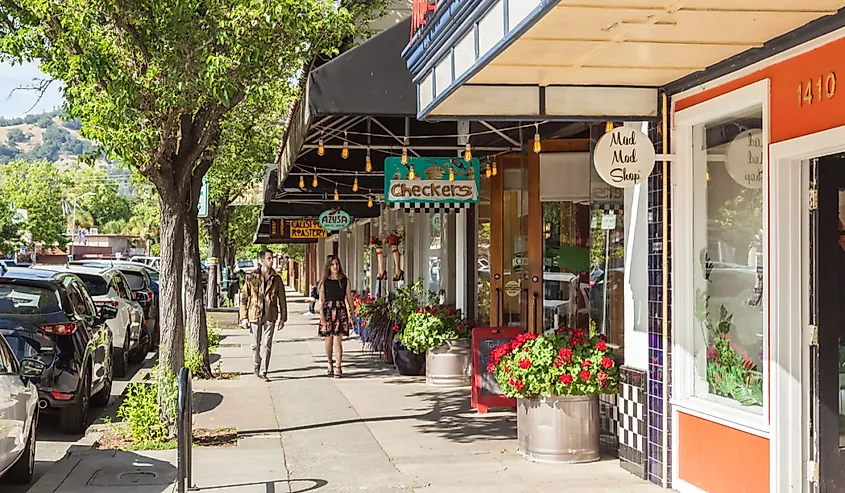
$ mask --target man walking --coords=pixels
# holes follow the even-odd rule
[[[251,345],[254,355],[254,373],[258,377],[268,381],[267,372],[272,348],[273,334],[276,329],[282,330],[287,319],[287,310],[285,288],[281,278],[273,268],[273,251],[264,248],[259,255],[260,268],[246,276],[240,299],[240,316],[242,327],[251,329],[252,339]]]

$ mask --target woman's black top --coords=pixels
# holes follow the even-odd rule
[[[346,277],[338,280],[330,279],[326,279],[324,286],[324,293],[325,301],[342,301],[346,298],[347,282]]]

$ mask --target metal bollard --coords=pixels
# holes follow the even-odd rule
[[[179,372],[177,385],[178,391],[177,443],[177,493],[184,493],[188,490],[196,489],[192,482],[192,382],[189,369],[183,367]]]

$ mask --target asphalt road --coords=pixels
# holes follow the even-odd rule
[[[59,428],[58,414],[45,413],[41,415],[37,430],[36,461],[34,476],[32,482],[28,485],[11,485],[0,481],[0,490],[4,493],[26,493],[30,488],[36,482],[81,439],[83,435],[70,435],[62,433]],[[103,408],[92,408],[89,414],[90,424],[103,423],[103,416],[114,417],[119,404],[120,397],[131,379],[142,368],[151,368],[155,361],[155,355],[151,353],[143,363],[131,365],[125,377],[118,379],[113,383],[112,396],[107,407]]]

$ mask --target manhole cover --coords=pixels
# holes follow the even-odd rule
[[[128,470],[125,468],[107,468],[96,471],[91,479],[87,484],[91,486],[108,486],[112,487],[127,486],[166,485],[175,481],[175,471],[161,471],[156,468],[151,468]],[[176,469],[171,466],[169,469]]]

